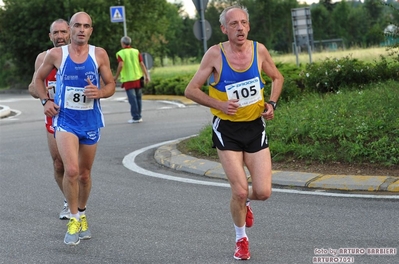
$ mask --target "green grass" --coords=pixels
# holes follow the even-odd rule
[[[267,122],[267,129],[273,161],[280,161],[296,159],[311,162],[327,163],[334,162],[364,164],[376,164],[387,167],[394,165],[399,165],[399,90],[396,82],[390,82],[369,85],[360,91],[343,90],[335,94],[330,94],[323,96],[316,94],[308,94],[302,98],[279,106],[274,120]],[[181,147],[186,153],[190,152],[199,157],[217,159],[217,153],[212,147],[211,136],[212,130],[211,125],[207,125],[200,131],[198,136],[186,140]]]
[[[162,79],[175,77],[177,75],[184,75],[189,74],[193,75],[195,73],[199,66],[199,64],[194,64],[192,65],[180,65],[174,66],[160,67],[156,67],[151,70],[150,75],[151,73],[151,78],[160,78]]]
[[[317,52],[311,53],[312,62],[319,62],[324,60],[327,58],[340,58],[348,56],[352,57],[352,58],[360,60],[364,62],[372,62],[379,59],[381,55],[388,56],[388,52],[385,47],[373,47],[375,48],[361,49],[354,49],[331,51]],[[273,60],[277,63],[283,63],[292,64],[296,65],[296,58],[295,54],[288,54],[278,55],[272,54]],[[301,64],[305,64],[309,63],[309,56],[306,52],[302,52],[302,53],[298,55],[298,62]]]
[[[359,86],[340,88],[338,92],[324,94],[307,92],[296,98],[285,102],[281,102],[273,120],[267,122],[267,130],[273,161],[280,161],[292,159],[323,163],[336,162],[356,164],[375,164],[388,167],[394,165],[399,165],[399,89],[396,81],[387,81]],[[191,152],[198,157],[217,159],[217,152],[212,148],[211,135],[211,126],[207,125],[200,131],[198,136],[186,140],[180,146],[186,153]],[[327,58],[340,58],[347,56],[367,62],[378,61],[381,55],[387,56],[385,48],[368,49],[328,52],[321,54],[314,54],[313,61],[323,61]],[[165,76],[174,76],[191,71],[194,73],[198,66],[190,65],[156,70],[157,75],[164,71]],[[282,55],[275,57],[275,61],[284,60],[289,66],[292,62],[286,58],[292,59],[295,65],[295,55]]]
[[[355,49],[343,50],[331,51],[312,53],[312,62],[319,62],[324,60],[327,58],[341,58],[347,56],[366,62],[372,62],[379,59],[381,55],[388,56],[388,53],[385,47],[374,47],[376,48],[362,49]],[[169,78],[173,77],[177,75],[182,75],[189,74],[193,75],[198,68],[200,64],[191,64],[187,65],[182,65],[162,67],[154,67],[151,71],[151,78]],[[272,53],[272,57],[275,63],[279,63],[296,65],[296,56],[293,54],[284,54],[280,55]],[[298,56],[299,58],[299,63],[304,64],[309,63],[309,57],[307,53],[302,53]]]

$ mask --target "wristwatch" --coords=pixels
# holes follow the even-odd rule
[[[41,102],[43,106],[47,103],[47,101],[51,100],[48,98],[45,99],[42,99]]]
[[[277,107],[277,103],[273,101],[268,101],[267,103],[272,105],[272,106],[275,111]]]

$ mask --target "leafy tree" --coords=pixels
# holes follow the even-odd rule
[[[53,46],[48,37],[49,27],[52,21],[58,18],[69,20],[74,13],[80,11],[86,11],[92,18],[94,31],[89,43],[105,48],[110,56],[111,67],[117,68],[115,54],[120,47],[120,39],[123,35],[123,28],[122,23],[110,23],[110,6],[125,5],[127,34],[132,37],[133,45],[143,51],[148,50],[155,53],[165,37],[168,19],[165,11],[167,4],[166,0],[144,0],[126,1],[122,3],[118,0],[66,0],[62,1],[56,0],[4,0],[4,9],[0,9],[0,54],[7,54],[11,64],[16,68],[18,75],[14,76],[13,80],[20,80],[23,86],[29,83],[34,69],[34,62],[38,53]]]
[[[211,46],[227,40],[227,36],[223,34],[222,30],[221,32],[220,24],[219,20],[220,14],[223,10],[223,6],[222,5],[218,5],[214,3],[208,7],[205,14],[206,20],[210,23],[212,30],[212,34],[209,40],[208,41],[208,46]],[[214,2],[216,1],[211,1]]]
[[[346,27],[347,33],[347,43],[351,46],[364,46],[366,42],[366,37],[365,37],[369,28],[369,23],[367,23],[367,19],[366,18],[368,17],[366,12],[362,6],[359,6],[355,8],[351,8],[348,17],[348,21],[350,21],[350,26]]]
[[[332,12],[334,8],[334,3],[333,5],[332,0],[319,0],[319,4],[323,5],[329,12]]]
[[[195,20],[189,18],[187,14],[183,12],[181,4],[177,4],[173,5],[171,3],[167,10],[167,14],[169,26],[166,32],[167,42],[163,46],[164,51],[160,57],[161,64],[163,67],[163,58],[168,57],[172,59],[173,64],[175,64],[177,59],[181,59],[185,63],[189,63],[188,58],[197,57],[198,55],[198,50],[201,43],[195,37],[193,31],[193,27]]]
[[[331,16],[329,12],[325,6],[318,4],[320,5],[315,5],[311,10],[312,25],[314,34],[314,40],[324,40],[333,38],[332,27],[332,21]]]
[[[1,54],[7,54],[9,59],[10,65],[14,65],[19,77],[13,76],[13,81],[19,80],[21,84],[29,82],[34,69],[34,62],[37,54],[44,50],[53,47],[48,37],[49,28],[52,21],[58,18],[68,19],[66,10],[63,2],[54,0],[38,0],[34,1],[24,0],[4,0],[5,8],[1,10],[0,16],[1,34],[0,32]],[[52,14],[52,17],[42,14]]]
[[[346,1],[342,0],[342,1],[336,4],[336,6],[332,12],[332,18],[334,22],[333,25],[332,24],[335,33],[335,37],[340,38],[344,38],[344,40],[348,40],[347,29],[349,27],[351,27],[351,23],[348,19],[350,11],[349,8],[350,8]]]
[[[366,9],[369,16],[370,21],[372,24],[378,22],[381,17],[383,10],[383,5],[382,5],[380,0],[365,0],[363,5],[365,9]]]
[[[204,53],[202,41],[196,39],[193,33],[193,26],[199,15],[194,20],[186,16],[181,8],[181,4],[172,4],[164,0],[62,0],[3,0],[5,7],[0,9],[0,84],[20,82],[21,86],[25,88],[31,77],[36,56],[39,52],[51,48],[52,44],[48,38],[49,24],[57,18],[68,20],[76,11],[86,11],[92,16],[94,32],[89,43],[105,48],[109,54],[112,68],[116,69],[115,53],[121,48],[120,39],[124,34],[123,23],[110,23],[109,6],[125,5],[125,13],[127,33],[132,39],[132,45],[141,51],[150,53],[154,58],[160,58],[161,65],[164,57],[185,62],[199,61]],[[311,8],[312,24],[315,41],[341,37],[345,39],[346,46],[357,45],[365,46],[379,44],[383,37],[383,31],[389,23],[399,25],[399,4],[393,0],[385,2],[378,0],[353,1],[332,3],[332,0],[319,0],[319,4],[313,4]],[[292,30],[291,9],[306,6],[297,2],[297,0],[210,0],[205,11],[205,19],[211,24],[212,34],[207,43],[208,47],[226,40],[226,36],[220,31],[219,15],[225,7],[237,3],[245,6],[249,9],[251,30],[248,37],[265,44],[270,51],[291,52],[293,37]],[[393,8],[383,8],[388,3]]]

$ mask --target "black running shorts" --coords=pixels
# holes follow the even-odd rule
[[[234,122],[226,120],[222,120],[215,116],[213,119],[213,130],[212,135],[213,147],[222,150],[242,151],[250,153],[258,152],[262,149],[268,148],[268,142],[265,130],[266,125],[264,121],[261,117],[255,120],[247,122]]]

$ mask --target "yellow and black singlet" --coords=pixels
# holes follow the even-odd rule
[[[220,43],[222,59],[219,78],[216,81],[212,73],[210,80],[209,95],[210,97],[223,101],[234,99],[238,99],[240,106],[236,114],[234,115],[225,115],[222,111],[212,108],[211,109],[211,113],[223,120],[228,120],[238,122],[247,121],[251,121],[259,118],[264,110],[264,97],[263,93],[265,81],[263,79],[261,75],[261,71],[258,66],[258,57],[257,50],[258,46],[257,42],[252,41],[253,52],[252,55],[252,61],[249,67],[243,71],[236,70],[230,65],[225,55],[222,43]]]

